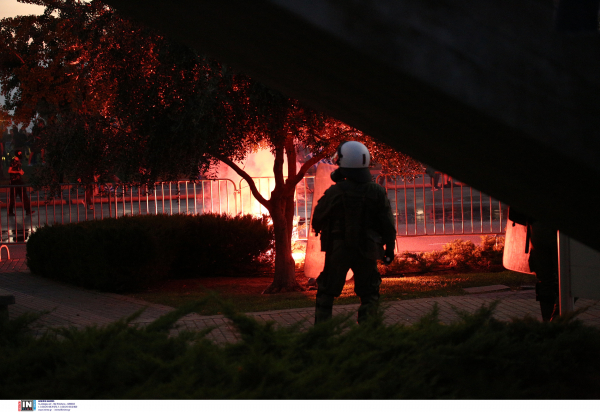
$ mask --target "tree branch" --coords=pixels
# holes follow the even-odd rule
[[[292,136],[287,136],[285,143],[285,151],[287,159],[287,172],[288,178],[286,182],[285,189],[285,195],[289,195],[294,193],[295,187],[297,183],[296,179],[296,153]],[[293,182],[296,181],[296,183]]]
[[[285,150],[287,158],[288,179],[296,175],[296,153],[295,148],[293,142],[293,137],[287,137],[285,143]]]
[[[13,54],[20,60],[22,64],[25,64],[25,61],[24,60],[17,52],[13,50]]]
[[[326,157],[326,153],[322,153],[314,156],[302,165],[297,175],[292,178],[288,177],[288,181],[294,188],[304,176],[310,167],[311,167],[317,163],[321,160]]]
[[[273,169],[275,179],[276,187],[283,187],[284,183],[283,178],[283,168],[284,158],[283,147],[279,147],[275,146],[275,157]]]
[[[226,164],[230,167],[247,182],[252,193],[256,200],[264,206],[271,212],[271,202],[263,197],[258,190],[255,183],[251,177],[242,169],[232,161],[228,158],[216,155],[213,155],[214,158]]]

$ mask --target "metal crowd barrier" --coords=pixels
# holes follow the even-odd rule
[[[315,176],[305,176],[298,184],[295,189],[294,202],[294,229],[293,238],[299,240],[306,240],[310,229],[310,218],[311,216]],[[240,213],[244,214],[248,213],[256,215],[268,214],[267,209],[253,197],[247,182],[241,178],[238,185],[240,193]],[[269,199],[271,191],[275,188],[275,180],[273,177],[252,177],[256,185],[257,189],[265,198]]]
[[[390,175],[381,175],[377,176],[377,182],[386,188],[395,216],[398,236],[450,235],[465,234],[501,234],[505,232],[507,213],[507,206],[491,197],[448,176],[438,173],[435,179],[425,174],[417,175],[415,179],[411,181],[405,180],[398,176]]]
[[[234,182],[228,179],[217,179],[194,182],[185,181],[157,183],[153,189],[149,191],[146,187],[120,183],[101,185],[62,184],[60,192],[53,195],[45,190],[35,191],[29,186],[0,186],[0,243],[25,243],[30,234],[40,227],[57,223],[71,223],[95,219],[116,218],[126,215],[159,214],[171,214],[184,213],[188,214],[219,213],[238,214],[237,195],[238,191]],[[14,214],[10,214],[11,199],[15,199]],[[26,204],[28,200],[33,213],[29,215]]]
[[[438,172],[435,179],[421,173],[410,181],[399,176],[379,174],[375,181],[386,188],[395,218],[398,237],[417,236],[479,234],[504,234],[506,224],[507,206],[481,192]],[[310,220],[313,202],[314,176],[307,176],[296,186],[295,201],[295,232],[292,236],[298,240],[306,240],[310,229]],[[239,183],[240,193],[240,213],[264,214],[268,211],[253,198],[245,180],[241,179]],[[274,177],[253,177],[259,192],[268,199],[274,187]]]
[[[231,179],[216,179],[194,182],[185,181],[157,183],[153,189],[123,183],[89,186],[74,184],[62,184],[60,192],[53,196],[45,191],[34,191],[28,186],[0,186],[0,243],[23,243],[39,227],[56,223],[67,223],[129,215],[156,214],[178,214],[227,213],[232,215],[250,213],[257,215],[268,214],[267,210],[253,197],[246,182],[242,179],[237,186]],[[380,175],[375,180],[386,188],[394,212],[398,236],[418,236],[472,234],[500,234],[505,232],[507,206],[478,191],[450,178],[445,186],[442,179],[438,188],[433,188],[433,179],[426,175],[418,175],[413,181],[403,180],[400,176]],[[299,240],[306,240],[309,232],[314,190],[314,176],[307,176],[297,185],[294,199],[295,221],[293,238]],[[257,176],[254,180],[260,193],[268,199],[274,186],[274,178]],[[29,215],[19,191],[24,191],[27,195],[33,214]],[[9,204],[16,194],[15,215],[9,215]]]

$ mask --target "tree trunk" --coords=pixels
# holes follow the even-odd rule
[[[292,256],[292,247],[291,243],[293,227],[295,187],[305,174],[308,169],[324,157],[324,154],[316,155],[302,166],[299,173],[296,173],[295,155],[293,141],[289,140],[287,149],[288,157],[288,178],[284,183],[282,168],[283,162],[282,151],[276,152],[276,158],[274,168],[274,173],[276,181],[275,189],[271,192],[271,199],[267,200],[260,193],[251,177],[243,170],[228,158],[215,157],[229,166],[245,179],[254,197],[264,206],[268,209],[273,222],[275,238],[275,271],[273,283],[262,294],[270,294],[283,292],[304,291],[303,287],[297,282],[295,272],[295,263]]]
[[[292,248],[293,208],[293,196],[283,196],[275,194],[275,190],[270,200],[272,208],[270,211],[275,235],[275,271],[273,283],[262,294],[269,294],[285,292],[302,291],[305,289],[297,282],[295,271],[295,262],[292,256]]]

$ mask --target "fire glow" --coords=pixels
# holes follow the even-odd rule
[[[274,189],[275,183],[273,176],[274,155],[267,149],[260,149],[248,155],[244,162],[236,163],[255,180],[257,188],[263,197],[270,198],[270,192]],[[224,163],[220,163],[216,171],[219,178],[224,179],[231,179],[240,189],[240,201],[242,208],[242,213],[247,213],[257,217],[261,217],[269,212],[258,201],[253,198],[246,182],[232,169]],[[293,224],[292,241],[292,256],[297,265],[304,263],[306,252],[306,247],[305,242],[299,240],[298,228],[299,224],[299,218],[295,215]],[[287,159],[285,159],[283,167],[285,171],[287,167]],[[269,225],[273,221],[269,219]],[[300,163],[296,166],[300,168]]]

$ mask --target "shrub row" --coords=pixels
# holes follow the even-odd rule
[[[219,346],[204,337],[206,333],[181,332],[176,336],[169,336],[169,330],[175,320],[186,313],[198,310],[199,306],[190,306],[167,315],[146,327],[127,326],[132,318],[101,327],[89,327],[85,330],[63,329],[36,339],[27,334],[25,318],[0,323],[0,398],[49,399],[402,399],[596,399],[600,396],[600,330],[569,319],[544,324],[531,318],[502,322],[491,317],[493,307],[483,307],[476,313],[449,325],[441,324],[435,311],[412,326],[384,325],[381,318],[360,326],[345,324],[339,319],[312,327],[305,331],[260,323],[253,318],[227,313],[242,336],[238,343]]]
[[[262,254],[273,247],[273,233],[265,218],[255,218],[249,215],[232,217],[226,215],[205,214],[201,215],[157,215],[133,216],[42,227],[32,234],[27,244],[27,263],[33,273],[84,287],[115,292],[140,290],[167,278],[234,275],[246,269]]]
[[[413,252],[405,252],[396,257],[394,261],[388,266],[380,265],[380,269],[383,275],[391,275],[396,273],[417,272],[425,273],[433,270],[446,269],[454,269],[464,271],[471,271],[475,270],[479,271],[497,268],[501,268],[504,245],[505,238],[487,235],[481,236],[481,245],[475,245],[472,241],[468,240],[457,239],[445,245],[441,251],[423,252],[411,253]]]

